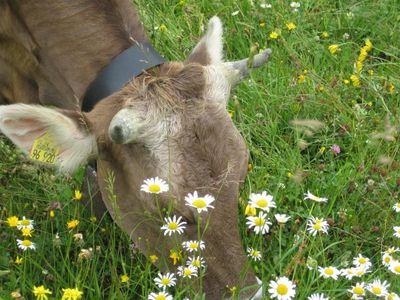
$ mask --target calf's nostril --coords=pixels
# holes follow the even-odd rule
[[[110,133],[111,138],[113,141],[113,142],[118,144],[123,143],[124,139],[123,129],[122,126],[118,125],[117,125],[113,127]]]

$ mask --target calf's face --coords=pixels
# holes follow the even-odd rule
[[[20,104],[0,107],[0,128],[13,142],[27,153],[31,150],[33,142],[44,133],[48,133],[59,148],[57,164],[62,170],[71,171],[90,158],[96,158],[98,163],[99,184],[105,204],[115,220],[130,236],[138,248],[146,255],[155,254],[166,257],[171,249],[177,249],[177,243],[190,239],[195,240],[199,238],[197,222],[201,223],[201,237],[206,246],[203,254],[208,268],[204,280],[206,294],[210,299],[219,298],[226,292],[226,286],[243,286],[255,284],[255,277],[249,267],[239,236],[237,206],[239,187],[246,174],[248,155],[244,141],[232,122],[226,109],[231,88],[247,75],[250,63],[246,60],[231,62],[222,62],[222,26],[220,20],[215,17],[210,20],[207,32],[184,63],[172,62],[149,70],[130,82],[121,90],[98,103],[89,114]],[[195,191],[201,195],[210,194],[215,197],[214,209],[200,218],[195,210],[185,205],[184,196]],[[184,218],[187,223],[185,233],[176,240],[165,236],[160,230],[162,222],[160,215],[165,217],[175,214]],[[144,179],[157,176],[166,180],[170,188],[169,192],[157,196],[157,200],[139,189]],[[252,67],[258,67],[266,61],[270,53],[269,49],[252,58]],[[166,261],[160,261],[159,267],[165,269],[173,267]],[[115,194],[117,199],[110,197],[110,193]],[[249,289],[245,295],[253,292]]]

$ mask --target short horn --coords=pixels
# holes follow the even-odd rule
[[[234,85],[238,83],[246,77],[249,73],[251,69],[254,69],[259,67],[269,60],[269,58],[272,53],[272,50],[268,48],[251,58],[247,58],[242,60],[224,63],[224,66],[229,70],[234,70],[237,76],[229,76],[232,80],[231,84]]]

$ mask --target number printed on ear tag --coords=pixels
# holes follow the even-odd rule
[[[57,146],[52,139],[48,133],[47,131],[46,133],[36,139],[35,140],[32,147],[30,155],[30,158],[33,160],[40,161],[46,163],[54,164],[57,158],[59,150]]]

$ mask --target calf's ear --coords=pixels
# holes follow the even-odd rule
[[[209,20],[207,32],[206,33],[194,48],[187,61],[189,63],[199,63],[203,65],[211,65],[221,63],[223,60],[223,27],[221,21],[216,15]]]
[[[63,110],[53,109],[37,105],[14,104],[8,105],[0,106],[0,131],[10,138],[15,145],[28,155],[30,155],[33,147],[36,147],[37,141],[42,139],[46,135],[48,141],[55,151],[56,155],[54,163],[60,170],[67,172],[72,172],[83,163],[85,163],[88,159],[97,155],[97,148],[96,139],[87,126],[83,115],[79,112]]]

